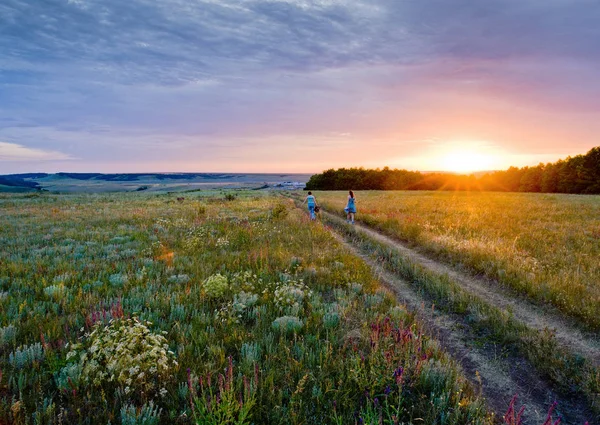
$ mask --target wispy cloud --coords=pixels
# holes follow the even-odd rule
[[[51,150],[46,150],[31,148],[15,143],[0,142],[0,162],[43,161],[69,160],[76,159],[69,155]]]
[[[59,0],[55,1],[3,0],[0,6],[0,138],[38,150],[69,152],[79,158],[97,158],[110,153],[129,161],[154,161],[167,153],[173,167],[188,160],[189,151],[227,160],[240,152],[223,153],[231,140],[266,141],[292,145],[283,149],[268,149],[285,168],[289,155],[311,162],[300,141],[329,140],[329,134],[353,134],[346,141],[357,149],[376,140],[382,142],[383,158],[416,150],[413,140],[471,138],[503,142],[507,148],[539,150],[544,146],[571,151],[588,149],[600,130],[595,117],[600,110],[600,80],[596,77],[600,62],[600,6],[596,0],[550,0],[542,2],[515,0],[409,0],[116,0]],[[184,140],[188,150],[163,148],[172,140]]]

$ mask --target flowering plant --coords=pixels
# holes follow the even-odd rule
[[[231,280],[231,286],[234,291],[239,291],[252,292],[256,293],[262,288],[264,284],[261,278],[254,273],[248,270],[244,271],[236,272],[233,276]]]
[[[275,290],[274,294],[275,304],[282,310],[289,307],[293,309],[298,310],[302,305],[304,299],[312,294],[308,287],[301,281],[296,281],[292,280],[290,281],[280,283]]]
[[[97,387],[106,382],[114,382],[127,394],[133,391],[140,391],[143,395],[157,393],[163,396],[167,393],[164,388],[158,388],[159,382],[168,380],[173,368],[178,366],[173,352],[168,350],[167,339],[161,333],[153,333],[149,328],[150,322],[142,322],[135,318],[130,319],[111,320],[108,326],[104,326],[99,322],[83,344],[75,344],[67,355],[67,360],[78,357],[81,370],[80,381]]]
[[[209,298],[219,298],[223,296],[229,287],[228,281],[227,277],[217,273],[217,274],[212,275],[204,281],[203,286],[204,290],[206,294]]]
[[[217,320],[223,323],[240,323],[245,313],[247,313],[250,308],[255,305],[259,297],[258,295],[242,291],[238,294],[234,295],[234,300],[229,302],[215,312]]]

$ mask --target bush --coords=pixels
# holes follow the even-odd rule
[[[81,382],[98,388],[105,383],[113,383],[123,390],[125,395],[135,392],[140,392],[142,396],[157,394],[164,395],[167,391],[162,387],[172,374],[173,369],[177,367],[173,352],[169,351],[166,338],[161,334],[152,332],[148,327],[151,322],[140,322],[137,318],[114,320],[107,326],[98,323],[85,342],[83,347],[78,344],[67,354],[67,360],[78,357],[81,368]]]
[[[203,284],[203,288],[206,294],[210,298],[221,298],[225,293],[228,290],[229,286],[227,277],[220,274],[215,274],[206,279]]]
[[[283,333],[296,333],[300,331],[303,326],[303,322],[298,317],[294,316],[283,316],[276,319],[272,322],[272,328]]]
[[[275,220],[279,220],[283,219],[288,216],[288,211],[286,206],[285,205],[280,203],[281,204],[277,204],[272,210],[271,213],[271,217]]]
[[[44,352],[41,343],[37,343],[35,344],[21,347],[9,355],[9,363],[17,369],[21,369],[31,365],[35,363],[40,363],[44,358]]]
[[[274,293],[275,303],[281,310],[285,310],[287,308],[291,308],[298,311],[302,306],[305,298],[311,296],[311,292],[307,286],[301,281],[293,281],[283,282],[278,285]]]

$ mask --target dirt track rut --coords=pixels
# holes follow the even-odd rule
[[[480,278],[474,278],[464,273],[459,272],[446,265],[442,264],[423,255],[411,248],[400,242],[359,224],[356,224],[357,230],[363,232],[372,238],[394,248],[414,263],[438,274],[446,274],[464,289],[498,308],[511,313],[514,318],[530,327],[541,331],[547,328],[553,330],[558,341],[588,360],[598,368],[600,364],[600,337],[596,334],[585,334],[566,319],[552,312],[535,305],[523,299],[517,298],[496,284],[486,279]]]
[[[545,420],[548,407],[555,399],[559,404],[559,412],[563,417],[563,424],[583,424],[587,418],[591,425],[590,414],[582,401],[566,399],[554,391],[543,380],[539,379],[526,361],[513,355],[506,356],[501,347],[494,349],[479,347],[474,342],[474,336],[464,322],[464,318],[437,311],[425,302],[423,296],[407,282],[386,270],[369,256],[349,243],[333,229],[330,229],[333,235],[352,252],[363,259],[392,293],[410,309],[414,311],[443,345],[461,364],[470,380],[474,380],[477,371],[481,377],[483,394],[491,408],[500,416],[504,413],[511,397],[518,393],[520,404],[526,405],[527,424],[540,424]],[[356,230],[397,251],[412,262],[432,272],[448,276],[465,290],[493,305],[512,314],[515,319],[535,330],[552,329],[558,341],[596,365],[600,365],[600,342],[596,335],[585,334],[563,318],[525,300],[517,298],[502,288],[485,279],[475,278],[429,258],[400,242],[356,223]],[[341,224],[344,220],[332,214],[323,212],[327,219]]]

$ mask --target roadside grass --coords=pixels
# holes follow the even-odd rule
[[[579,322],[583,328],[600,332],[600,216],[600,196],[504,193],[458,192],[365,191],[357,194],[358,220],[388,235],[410,243],[443,260],[495,280],[540,303],[548,303]],[[317,199],[327,210],[342,216],[347,192],[316,192]]]
[[[244,192],[230,198],[220,194],[189,193],[181,203],[176,195],[141,194],[88,195],[3,195],[0,200],[0,417],[13,424],[218,424],[299,424],[408,423],[491,424],[495,419],[487,412],[477,390],[468,383],[453,360],[422,329],[419,323],[382,288],[363,261],[346,252],[324,228],[308,221],[306,215],[281,198]]]
[[[497,344],[526,358],[539,374],[564,393],[574,397],[585,397],[588,405],[596,414],[600,414],[600,371],[584,359],[574,354],[567,348],[559,346],[551,331],[538,332],[513,319],[511,315],[497,308],[476,296],[465,291],[448,276],[432,272],[406,258],[395,250],[359,231],[338,219],[330,219],[325,216],[323,221],[334,228],[372,258],[379,261],[386,269],[397,274],[405,279],[427,298],[434,302],[436,309],[461,316],[465,322],[477,337],[478,344]]]

